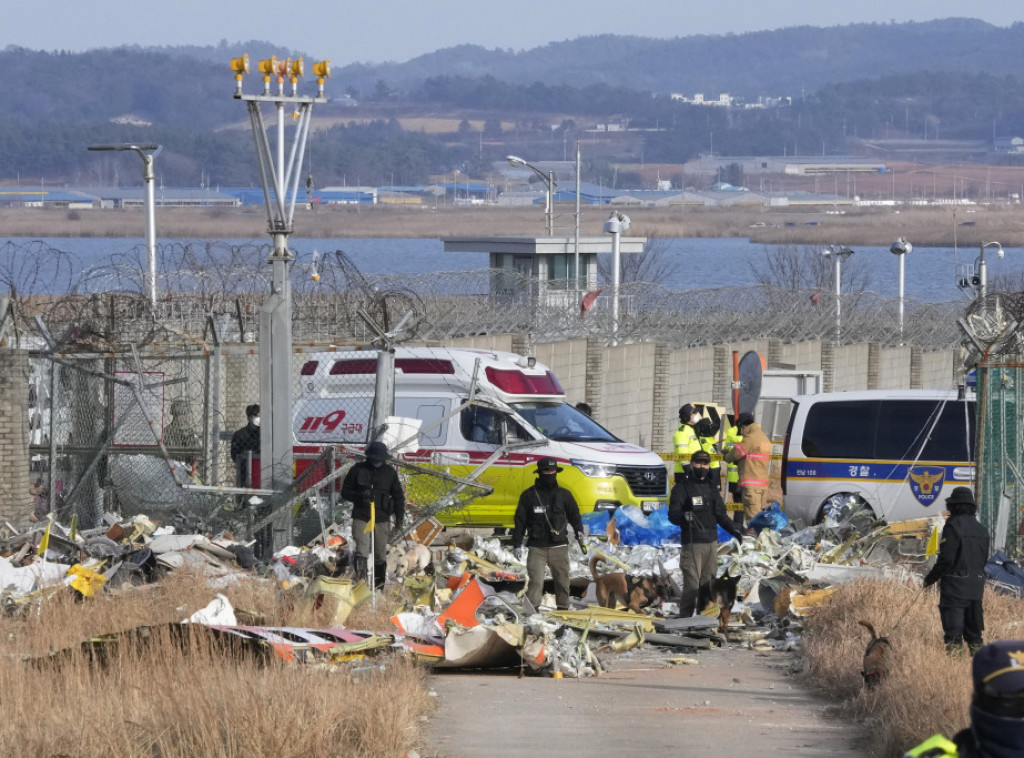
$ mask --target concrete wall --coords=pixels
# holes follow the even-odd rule
[[[652,437],[652,424],[655,348],[654,342],[608,347],[608,359],[604,374],[602,411],[600,421],[624,440],[649,447]]]
[[[834,374],[831,387],[826,381],[825,391],[845,391],[870,389],[868,374],[869,348],[867,344],[839,346],[834,348],[833,365]]]

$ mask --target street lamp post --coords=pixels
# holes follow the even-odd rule
[[[554,175],[552,171],[544,172],[532,164],[517,156],[510,155],[505,158],[509,164],[515,167],[523,166],[530,169],[546,183],[546,203],[545,212],[547,224],[547,233],[550,237],[553,233],[553,190],[557,183],[554,178]]]
[[[836,304],[835,308],[836,316],[836,331],[835,340],[838,344],[841,340],[841,266],[842,260],[854,254],[853,250],[847,247],[837,248],[834,246],[830,246],[825,250],[821,252],[824,256],[833,258],[835,263],[835,296]]]
[[[997,247],[997,257],[1003,258],[1004,252],[1000,242],[981,242],[980,247],[980,253],[978,263],[979,295],[983,299],[987,291],[987,271],[985,259],[985,248],[994,246]]]
[[[898,280],[899,290],[899,343],[902,347],[904,340],[904,293],[905,271],[905,256],[912,252],[913,246],[904,237],[900,237],[890,246],[890,252],[899,257],[899,275]]]
[[[135,151],[143,161],[143,177],[145,192],[145,202],[147,214],[146,242],[147,250],[148,277],[147,285],[151,306],[155,308],[156,302],[156,263],[155,238],[154,159],[162,151],[162,146],[153,144],[117,144],[113,145],[92,145],[87,148],[91,151]]]
[[[631,224],[629,217],[614,210],[603,226],[603,231],[612,235],[612,251],[613,255],[612,270],[612,345],[617,344],[617,335],[619,315],[620,256],[620,239],[621,233],[628,230]]]

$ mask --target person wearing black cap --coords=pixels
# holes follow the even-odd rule
[[[673,445],[675,454],[683,456],[690,456],[702,448],[695,427],[700,419],[700,415],[694,405],[687,403],[680,407],[679,412],[680,425],[673,435]],[[676,460],[674,467],[674,476],[676,484],[683,479],[689,462],[682,460]]]
[[[260,455],[260,405],[252,404],[246,407],[247,425],[235,431],[232,437],[230,447],[230,457],[235,465],[236,473],[236,486],[243,487],[249,487],[253,485],[250,463],[250,459],[258,459]]]
[[[737,540],[742,540],[742,534],[732,519],[727,515],[720,491],[713,483],[710,476],[710,455],[702,450],[691,455],[689,472],[672,488],[667,519],[681,528],[680,568],[684,577],[679,616],[687,618],[703,608],[711,598],[712,587],[717,571],[717,555],[718,525]]]
[[[737,426],[742,439],[726,452],[724,459],[727,463],[735,462],[738,466],[738,484],[747,523],[766,506],[772,448],[771,442],[751,413],[743,412],[737,418]]]
[[[925,588],[938,582],[940,589],[939,610],[947,652],[960,653],[965,640],[972,654],[982,646],[984,623],[982,602],[986,578],[984,568],[989,556],[989,533],[976,517],[977,506],[970,488],[959,485],[945,501],[950,514],[942,530],[937,561],[924,579]]]
[[[582,552],[587,553],[583,537],[583,527],[577,503],[570,491],[557,484],[557,473],[563,470],[554,458],[545,457],[538,460],[536,468],[537,479],[534,485],[526,489],[520,496],[515,514],[512,547],[519,553],[525,536],[528,549],[526,564],[528,578],[526,597],[535,608],[540,607],[546,568],[551,570],[556,604],[559,609],[567,609],[569,602],[569,580],[568,529],[571,525]]]
[[[981,647],[974,655],[972,663],[973,694],[970,709],[970,726],[958,733],[950,740],[940,734],[935,735],[905,754],[905,758],[943,757],[972,758],[1010,758],[1024,755],[1024,640],[1001,640]]]
[[[386,463],[390,452],[382,441],[373,441],[364,449],[365,459],[353,465],[344,478],[341,491],[342,498],[353,503],[352,514],[352,534],[354,545],[354,568],[356,579],[366,579],[368,574],[368,563],[371,553],[371,541],[374,564],[374,583],[378,588],[384,585],[386,570],[386,548],[391,536],[391,521],[393,517],[395,532],[401,529],[405,511],[405,495],[396,468]],[[372,529],[367,527],[373,521]]]

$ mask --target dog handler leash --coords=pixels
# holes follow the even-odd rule
[[[904,610],[900,618],[889,633],[890,635],[893,634],[902,622],[907,616],[910,610],[923,595],[924,595],[927,588],[922,586]]]

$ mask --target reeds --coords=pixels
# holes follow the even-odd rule
[[[206,633],[182,636],[176,623],[207,604],[214,595],[202,578],[178,572],[161,583],[76,603],[62,592],[34,607],[24,617],[0,619],[0,641],[6,654],[0,660],[0,687],[4,712],[0,724],[0,755],[63,756],[226,756],[399,756],[417,743],[420,720],[431,708],[423,671],[399,656],[380,656],[350,665],[290,665],[272,657],[258,657],[221,643]],[[267,625],[289,624],[273,584],[254,579],[223,591],[237,608],[262,615]],[[83,654],[47,656],[47,652],[74,649],[91,636],[122,631],[146,624],[153,631],[137,644],[101,645],[106,654],[102,661]]]
[[[938,595],[934,588],[924,591],[912,585],[889,581],[863,580],[844,586],[827,605],[815,610],[807,620],[804,639],[805,668],[803,676],[807,683],[839,701],[842,716],[863,721],[869,726],[870,748],[876,756],[898,756],[937,732],[950,737],[969,723],[968,709],[972,690],[970,655],[947,656],[937,609]],[[999,595],[987,590],[984,602],[986,627],[985,640],[1024,639],[1024,600]],[[888,675],[874,689],[865,688],[860,673],[869,633],[856,622],[862,620],[872,623],[878,635],[888,637],[893,645],[887,660]]]

